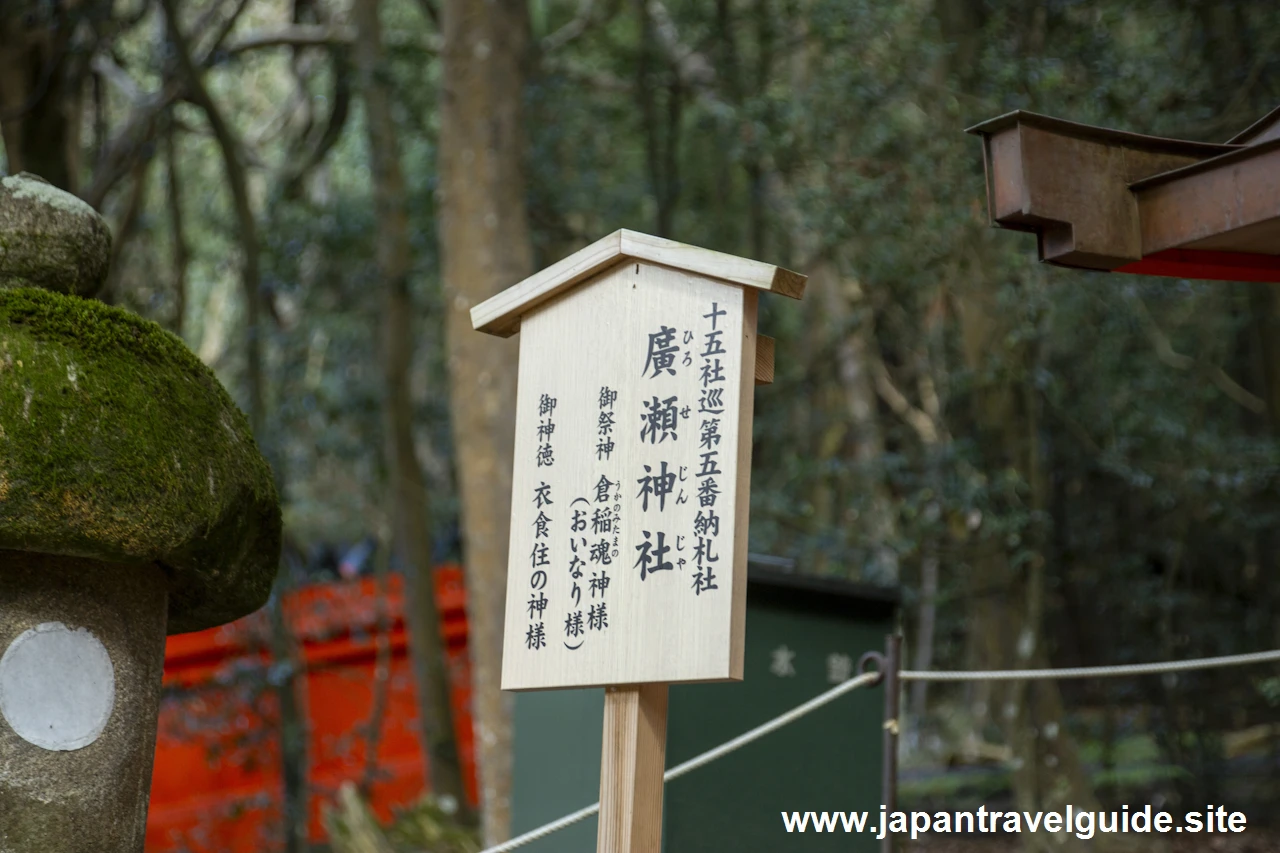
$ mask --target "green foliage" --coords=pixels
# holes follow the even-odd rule
[[[898,788],[903,809],[926,810],[933,804],[945,804],[946,809],[963,810],[992,802],[995,798],[1009,793],[1012,775],[1007,768],[990,768],[962,773],[938,774],[915,780],[903,781]]]
[[[474,831],[459,826],[451,811],[444,810],[434,798],[427,796],[413,806],[398,813],[388,831],[388,837],[398,849],[436,853],[477,853],[481,847]]]
[[[336,805],[325,806],[324,821],[329,840],[336,853],[476,853],[482,848],[474,830],[459,825],[452,811],[444,808],[429,794],[410,807],[397,811],[390,825],[382,827],[370,807],[349,781],[339,789]]]
[[[526,105],[528,201],[539,268],[621,226],[789,266],[813,276],[805,301],[761,300],[761,331],[777,339],[777,381],[757,393],[750,549],[794,557],[800,570],[903,585],[913,628],[922,566],[930,553],[941,562],[935,666],[963,668],[973,652],[975,604],[1003,602],[1032,565],[1045,567],[1047,643],[1054,663],[1122,663],[1269,648],[1277,644],[1280,426],[1224,393],[1218,371],[1255,398],[1265,396],[1256,285],[1142,279],[1039,267],[1030,238],[988,227],[980,146],[962,128],[1015,108],[1154,134],[1223,141],[1280,102],[1280,5],[1262,2],[1065,0],[1019,3],[990,0],[669,0],[670,26],[642,22],[639,3],[592,3],[592,19],[579,36],[531,56]],[[355,538],[384,524],[379,331],[372,251],[374,220],[360,111],[298,194],[286,194],[282,177],[295,153],[282,129],[319,123],[334,92],[323,48],[246,53],[213,68],[210,86],[251,146],[267,294],[280,319],[267,329],[268,432],[294,538]],[[425,48],[438,33],[410,0],[387,0],[384,11],[411,204],[416,335],[414,391],[419,443],[442,530],[456,524],[443,332],[444,289],[438,276],[435,160],[439,59]],[[1227,672],[1063,688],[1071,705],[1147,706],[1148,716],[1124,719],[1114,737],[1150,730],[1186,793],[1225,774],[1211,738],[1187,744],[1186,732],[1236,729],[1271,711],[1278,691]],[[181,131],[178,145],[192,254],[185,335],[232,389],[245,386],[234,228],[214,146],[205,135]],[[121,303],[170,323],[175,305],[166,265],[172,237],[160,180],[153,181],[138,238],[122,257]],[[573,0],[531,2],[535,43],[562,32],[584,6]],[[164,54],[140,36],[118,55],[144,82],[153,82]],[[965,311],[990,308],[1000,332],[978,348],[964,337]],[[975,584],[977,560],[994,549],[1007,558],[1009,576],[995,586]],[[262,3],[243,28],[286,20],[286,9]],[[1183,370],[1160,357],[1159,337],[1195,364]],[[934,425],[932,439],[902,412],[914,410]],[[984,419],[999,395],[1008,417]],[[200,117],[180,106],[175,117],[197,127]],[[939,688],[943,703],[970,698]]]

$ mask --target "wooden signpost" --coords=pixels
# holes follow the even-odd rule
[[[502,689],[525,690],[597,686],[606,687],[598,844],[599,853],[657,853],[660,846],[668,684],[742,679],[753,386],[773,380],[773,341],[756,335],[757,297],[764,290],[800,299],[806,277],[773,266],[622,229],[471,309],[475,329],[504,337],[521,332]]]

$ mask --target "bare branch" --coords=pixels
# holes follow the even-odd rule
[[[158,132],[162,115],[176,102],[186,95],[186,82],[181,75],[167,78],[157,91],[138,97],[121,130],[115,134],[102,153],[99,165],[88,188],[80,196],[94,208],[100,208],[108,193],[137,163],[146,144],[154,140]],[[208,67],[244,6],[242,0],[228,22],[219,28],[218,35],[207,51],[192,63],[200,68]],[[197,22],[197,27],[207,26],[211,20],[212,9]],[[105,64],[99,73],[109,76]]]
[[[545,53],[550,53],[556,51],[583,34],[593,22],[593,18],[595,7],[595,0],[580,0],[578,10],[574,18],[569,22],[555,31],[549,34],[541,40],[541,50]]]
[[[243,133],[242,144],[247,148],[257,147],[268,143],[284,131],[298,112],[308,106],[309,95],[303,90],[296,88],[291,90],[281,101],[279,108],[256,125],[249,128]]]
[[[1267,408],[1265,401],[1253,394],[1233,380],[1221,367],[1204,365],[1208,371],[1209,377],[1216,387],[1235,402],[1256,413],[1265,413]]]
[[[352,97],[347,57],[344,50],[334,49],[332,53],[333,72],[332,76],[333,88],[329,100],[332,105],[323,129],[313,141],[314,134],[309,132],[301,142],[307,150],[299,150],[286,171],[282,186],[285,197],[293,197],[299,193],[308,174],[320,164],[341,136],[349,114]]]
[[[172,329],[177,336],[182,337],[186,308],[187,286],[187,269],[189,265],[190,250],[185,231],[181,194],[180,174],[175,137],[178,130],[171,125],[165,135],[165,148],[167,171],[166,198],[172,233],[172,257],[174,284],[174,316]]]
[[[1056,404],[1049,394],[1040,394],[1041,398],[1054,414],[1059,417],[1070,433],[1095,456],[1100,456],[1105,452],[1103,447],[1099,445],[1087,429],[1066,409]]]
[[[1266,411],[1266,403],[1233,380],[1220,366],[1203,363],[1193,357],[1178,353],[1173,348],[1169,338],[1159,326],[1142,299],[1136,295],[1131,298],[1158,358],[1167,365],[1181,371],[1198,370],[1206,374],[1216,387],[1230,399],[1253,412],[1261,414]]]
[[[927,361],[922,358],[917,381],[917,387],[923,411],[936,423],[941,420],[941,402],[932,376],[927,367]]]
[[[940,434],[937,424],[926,412],[914,406],[894,384],[886,366],[877,355],[870,358],[877,393],[893,411],[915,431],[922,442],[927,445],[938,444]]]
[[[1134,297],[1132,301],[1143,324],[1144,329],[1154,348],[1158,358],[1167,365],[1182,371],[1189,370],[1196,365],[1195,359],[1175,352],[1168,337],[1158,325],[1150,313],[1144,302],[1140,298]]]
[[[266,48],[287,46],[294,47],[349,45],[354,42],[355,28],[347,25],[311,24],[288,24],[275,27],[266,27],[254,30],[229,42],[222,50],[225,55],[232,56],[249,51]]]
[[[602,92],[621,93],[632,91],[634,85],[606,70],[590,68],[561,56],[544,56],[541,63],[541,70],[562,75],[575,82],[582,83]]]
[[[119,260],[124,250],[136,234],[145,200],[146,190],[150,168],[150,158],[143,158],[138,161],[133,170],[133,184],[123,211],[113,227],[113,238],[111,247],[108,279],[99,297],[105,303],[114,305],[119,296],[117,290],[120,278],[124,270]]]
[[[219,26],[214,37],[210,42],[210,46],[204,53],[206,60],[212,59],[235,26],[248,4],[248,0],[237,0],[237,4],[230,15]],[[199,26],[198,32],[202,30],[208,25],[202,22]],[[211,8],[211,14],[216,7]]]
[[[442,23],[441,14],[437,4],[432,0],[418,0],[418,4],[424,14],[439,31],[442,27]]]
[[[90,61],[90,67],[93,72],[100,75],[118,89],[132,105],[139,105],[144,99],[144,95],[133,78],[106,53],[96,53]]]
[[[250,51],[278,47],[344,47],[352,45],[355,39],[355,28],[349,25],[335,24],[287,24],[274,27],[266,27],[251,31],[231,41],[218,53],[227,58]],[[440,39],[435,36],[424,36],[408,32],[389,32],[383,37],[384,44],[390,49],[415,49],[434,54],[440,51]]]
[[[701,96],[723,106],[724,102],[714,88],[717,78],[716,72],[710,61],[702,54],[681,42],[678,29],[669,11],[661,0],[649,0],[646,9],[652,23],[657,40],[675,67],[682,83],[691,88]]]
[[[145,96],[134,107],[120,129],[105,148],[100,158],[100,163],[89,186],[81,195],[84,200],[98,210],[110,191],[136,164],[146,143],[154,138],[165,110],[180,97],[183,90],[182,83],[176,79],[169,79],[159,91]]]
[[[243,149],[234,131],[209,93],[180,29],[176,7],[177,0],[161,0],[169,35],[181,74],[192,99],[204,112],[220,148],[236,216],[243,258],[242,277],[246,314],[249,386],[248,414],[253,434],[263,441],[264,399],[262,385],[262,349],[260,315],[262,304],[260,289],[259,246],[257,227],[248,192]]]

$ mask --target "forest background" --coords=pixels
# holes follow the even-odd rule
[[[171,328],[214,369],[246,410],[283,491],[288,542],[279,587],[300,583],[317,545],[373,537],[413,581],[436,559],[461,558],[468,571],[482,801],[478,822],[490,842],[509,832],[510,706],[497,690],[515,374],[514,346],[470,331],[469,306],[617,228],[626,227],[785,266],[811,276],[806,300],[761,302],[760,329],[778,340],[777,384],[757,391],[750,550],[792,558],[798,571],[902,586],[911,669],[1125,663],[1280,647],[1280,290],[1275,286],[1085,274],[1037,265],[1029,238],[988,228],[979,144],[963,128],[1014,108],[1160,135],[1222,141],[1280,103],[1280,5],[1262,0],[484,0],[16,0],[0,5],[0,114],[8,172],[33,171],[104,211],[115,233],[112,274],[103,298]],[[907,763],[997,763],[994,786],[1024,805],[1114,803],[1137,790],[1176,804],[1246,800],[1273,814],[1280,799],[1279,677],[1272,669],[1102,683],[912,688]],[[461,791],[433,607],[420,581],[411,614],[433,787],[442,794]],[[286,732],[286,760],[297,760],[303,738]],[[305,845],[288,819],[289,849]]]

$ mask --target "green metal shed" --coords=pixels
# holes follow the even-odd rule
[[[874,835],[786,833],[781,811],[869,811],[873,825],[879,818],[883,694],[880,687],[858,690],[745,747],[666,785],[663,848],[666,853],[817,851],[876,851]],[[671,768],[788,710],[856,674],[857,661],[864,652],[883,649],[885,636],[896,627],[897,591],[753,565],[749,568],[744,679],[741,683],[681,684],[671,686],[666,761]],[[597,801],[599,790],[603,689],[524,692],[516,695],[513,798],[513,835],[522,833]],[[530,853],[594,853],[597,823],[594,817],[521,848]]]

